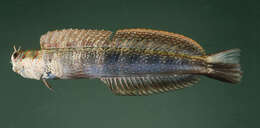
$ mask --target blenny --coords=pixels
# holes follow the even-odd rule
[[[209,55],[205,53],[204,49],[195,41],[182,35],[159,30],[143,29],[138,28],[136,29],[127,29],[119,30],[113,35],[111,31],[99,30],[73,29],[58,30],[49,32],[41,36],[40,41],[41,50],[23,50],[14,48],[14,52],[11,57],[12,69],[25,78],[29,78],[43,81],[48,88],[52,89],[46,79],[68,79],[91,78],[97,78],[103,81],[112,92],[118,95],[147,95],[155,93],[161,93],[188,87],[198,81],[200,76],[205,76],[225,82],[232,83],[239,83],[242,76],[242,72],[240,68],[239,59],[240,49],[232,49]]]

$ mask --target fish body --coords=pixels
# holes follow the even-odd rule
[[[234,49],[211,55],[206,55],[205,51],[198,43],[191,39],[181,35],[163,31],[144,29],[127,29],[117,31],[111,38],[111,32],[102,30],[88,30],[68,29],[64,30],[49,32],[41,37],[41,50],[30,50],[24,51],[16,49],[11,58],[13,66],[13,70],[24,77],[40,80],[41,79],[49,86],[46,79],[67,79],[90,78],[97,78],[102,80],[115,94],[126,95],[146,95],[174,90],[190,86],[198,80],[199,76],[203,75],[226,82],[236,83],[240,81],[241,77],[241,73],[238,59],[239,53],[239,49]]]

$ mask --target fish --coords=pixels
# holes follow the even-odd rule
[[[175,33],[159,30],[140,28],[127,29],[117,30],[114,34],[110,31],[104,30],[78,29],[67,29],[50,31],[40,37],[40,45],[41,49],[37,50],[27,50],[17,49],[14,45],[14,51],[11,57],[12,70],[25,78],[40,80],[51,90],[53,90],[48,81],[51,79],[89,79],[94,78],[99,79],[104,82],[107,87],[116,95],[139,96],[163,93],[189,87],[198,82],[200,77],[204,76],[228,83],[236,84],[240,82],[242,77],[242,73],[239,60],[240,54],[240,49],[236,48],[219,52],[214,54],[206,54],[205,50],[195,41],[188,37]]]

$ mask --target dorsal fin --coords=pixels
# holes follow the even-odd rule
[[[111,31],[99,30],[95,30],[77,29],[63,29],[65,30],[53,31],[48,32],[40,37],[40,44],[42,49],[62,48],[73,48],[92,47],[96,47],[97,45],[101,46],[104,44],[109,42],[110,38],[110,36],[112,33]]]
[[[194,83],[198,81],[198,77],[193,75],[184,74],[182,75],[177,75],[163,76],[143,77],[111,77],[101,78],[101,79],[110,89],[114,94],[119,95],[150,95],[156,93],[161,93],[175,90],[191,86]]]
[[[182,35],[168,32],[164,31],[155,30],[147,29],[125,29],[121,30],[118,30],[113,37],[112,42],[113,43],[110,43],[111,46],[126,47],[142,48],[147,49],[153,49],[164,50],[168,52],[182,53],[186,54],[197,55],[204,55],[205,53],[202,47],[195,41],[189,38]]]
[[[94,47],[102,47],[137,48],[162,51],[177,53],[192,55],[205,55],[203,48],[195,41],[189,38],[182,35],[177,34],[164,31],[155,30],[147,29],[128,29],[118,30],[113,37],[112,40],[110,40],[112,33],[111,31],[99,30],[72,29],[71,29],[63,29],[65,30],[53,31],[49,32],[41,36],[40,43],[42,49],[63,48],[71,48]]]

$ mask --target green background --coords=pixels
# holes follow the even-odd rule
[[[259,32],[260,3],[252,0],[199,0],[157,1],[109,0],[100,1],[96,0],[68,1],[44,0],[40,1],[12,0],[1,1],[0,8],[0,34],[1,42],[0,55],[1,59],[0,68],[0,128],[84,128],[88,127],[125,128],[191,128],[247,128],[259,127],[260,104],[259,99],[259,67],[259,42],[258,38]],[[24,49],[39,49],[39,39],[41,35],[51,30],[69,28],[103,29],[114,31],[120,29],[137,27],[156,29],[179,33],[187,36],[199,42],[209,54],[232,48],[238,48],[242,49],[241,63],[244,74],[241,84],[233,85],[202,77],[201,81],[193,87],[169,93],[140,97],[122,97],[113,95],[101,81],[95,79],[65,80],[50,81],[56,92],[52,93],[39,81],[22,78],[11,70],[10,57],[13,51],[13,45],[20,46]]]

